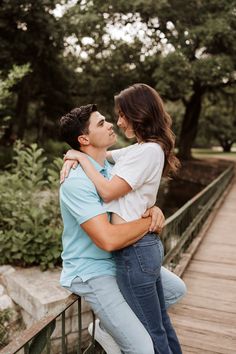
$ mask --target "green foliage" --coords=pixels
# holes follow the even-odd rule
[[[58,158],[51,164],[49,168],[45,168],[46,159],[43,155],[43,150],[38,148],[36,144],[33,144],[28,147],[24,147],[21,142],[17,142],[14,151],[15,155],[13,159],[14,161],[10,171],[5,171],[0,177],[0,191],[1,195],[0,214],[0,245],[1,253],[0,264],[8,263],[21,266],[40,265],[42,270],[60,263],[61,241],[60,236],[62,229],[58,200],[59,174],[58,172],[63,161]]]
[[[224,152],[230,152],[233,145],[236,140],[236,118],[235,114],[236,106],[236,95],[234,89],[228,88],[223,91],[218,93],[217,95],[213,94],[207,96],[204,102],[203,112],[202,119],[202,127],[205,131],[205,135],[209,140],[213,139],[222,146]]]
[[[10,71],[7,76],[4,80],[1,78],[2,74],[0,72],[0,109],[2,109],[2,107],[3,101],[11,95],[10,90],[13,86],[23,78],[30,70],[30,66],[27,64],[25,65],[20,66],[16,65],[13,65],[12,69]]]
[[[14,2],[5,0],[1,2],[0,13],[0,41],[1,45],[0,56],[0,67],[5,76],[11,69],[15,65],[21,65],[29,63],[31,70],[15,88],[15,100],[12,105],[7,106],[13,115],[12,132],[19,138],[23,138],[26,130],[33,127],[36,130],[41,131],[43,126],[47,127],[47,122],[54,121],[68,109],[72,104],[71,88],[73,85],[74,73],[64,59],[64,46],[65,24],[63,18],[56,18],[53,11],[61,4],[65,4],[65,0],[45,0],[41,1],[23,0],[19,0]],[[35,104],[36,108],[32,114],[29,109],[31,104]],[[53,133],[45,128],[44,133]]]
[[[4,310],[0,310],[0,349],[8,343],[8,335],[9,331],[8,329],[9,321],[11,317],[12,312],[10,309],[6,309]]]
[[[14,86],[21,81],[26,74],[30,72],[30,67],[27,63],[26,65],[19,66],[17,65],[13,65],[13,66],[5,78],[3,78],[3,75],[0,71],[0,112],[1,110],[0,119],[0,139],[1,139],[9,125],[11,121],[12,117],[9,113],[6,107],[13,104],[13,92],[11,91]]]
[[[206,0],[202,1],[168,0],[159,1],[145,0],[136,0],[129,2],[123,0],[115,1],[107,1],[95,0],[91,2],[77,2],[68,10],[68,16],[71,20],[71,34],[80,46],[80,50],[88,54],[86,59],[78,58],[80,70],[78,76],[81,84],[80,91],[86,100],[92,91],[92,97],[97,97],[97,103],[104,103],[111,106],[112,98],[111,93],[116,92],[133,82],[144,82],[156,88],[163,95],[166,100],[177,101],[182,101],[184,110],[180,129],[179,144],[182,157],[188,158],[191,154],[191,147],[197,135],[202,103],[205,95],[211,92],[217,92],[227,86],[235,86],[236,40],[235,42],[236,31],[235,0]],[[129,39],[116,39],[111,26],[122,30],[119,32],[128,35]],[[90,38],[90,42],[83,42],[83,37]],[[83,22],[83,26],[78,25]]]

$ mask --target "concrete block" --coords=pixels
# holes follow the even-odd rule
[[[5,291],[5,289],[1,284],[0,287],[0,295],[1,297],[4,293]]]
[[[5,281],[4,276],[5,275],[9,274],[15,271],[13,267],[9,265],[2,265],[4,266],[0,266],[0,283],[4,285],[5,285]]]
[[[78,314],[78,304],[77,302],[75,303],[69,308],[68,309],[66,312],[66,317],[70,317],[75,315]],[[81,309],[82,313],[86,312],[91,310],[91,308],[89,304],[82,298],[81,305]]]
[[[26,327],[27,328],[31,327],[36,321],[36,319],[35,318],[30,315],[32,314],[30,314],[22,308],[21,307],[20,314],[21,312],[21,316]]]
[[[78,333],[71,333],[67,335],[67,347],[68,353],[75,353],[77,348],[78,342]],[[90,336],[87,330],[88,329],[86,329],[82,331],[82,345],[81,343],[82,348],[86,348],[89,345],[91,337]]]
[[[52,334],[51,338],[61,338],[62,336],[62,324],[61,315],[56,321],[56,326]],[[71,320],[70,318],[66,318],[65,321],[65,333],[66,335],[71,332]]]
[[[82,329],[86,329],[91,322],[92,322],[93,318],[92,313],[91,311],[87,311],[82,314]],[[79,314],[75,315],[71,318],[71,331],[74,332],[78,331],[78,315]]]
[[[14,272],[3,273],[7,290],[10,296],[16,303],[30,314],[34,318],[38,320],[49,313],[54,313],[60,310],[63,306],[65,301],[70,293],[59,285],[60,270],[59,269],[42,272],[38,267],[26,268],[28,269],[16,268]]]
[[[13,303],[11,299],[8,295],[5,294],[5,295],[0,296],[0,310],[4,310],[10,308],[12,309],[14,307]]]

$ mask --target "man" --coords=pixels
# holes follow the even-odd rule
[[[110,252],[127,246],[139,240],[148,231],[152,221],[150,216],[154,215],[153,220],[156,225],[156,232],[163,222],[161,211],[155,218],[156,209],[149,210],[149,217],[118,225],[112,225],[109,221],[103,202],[97,193],[96,188],[85,174],[79,165],[75,170],[71,171],[69,176],[62,185],[60,191],[61,210],[64,224],[62,257],[63,261],[63,269],[61,277],[61,284],[71,291],[84,297],[100,320],[106,331],[111,334],[123,353],[140,354],[153,354],[154,350],[150,336],[125,301],[117,285],[115,277],[115,265]],[[60,123],[61,133],[67,143],[74,149],[78,149],[87,154],[90,160],[97,170],[108,178],[110,166],[106,160],[106,149],[115,143],[116,137],[113,131],[113,127],[97,110],[96,105],[88,105],[75,109],[61,118]],[[177,280],[176,276],[168,275],[167,282],[173,277],[174,281],[170,282],[172,286],[168,288],[172,293],[174,283],[181,284],[183,294],[185,290],[181,280]],[[165,275],[162,283],[165,284]]]

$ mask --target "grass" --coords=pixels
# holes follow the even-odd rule
[[[194,157],[203,157],[201,158],[208,157],[212,157],[225,158],[229,158],[236,159],[236,151],[228,152],[219,151],[210,149],[206,149],[202,148],[203,149],[192,149],[192,153]]]

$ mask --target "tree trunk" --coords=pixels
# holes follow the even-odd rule
[[[16,111],[16,124],[14,128],[17,138],[22,139],[24,138],[25,130],[27,128],[28,114],[28,108],[30,100],[30,80],[29,76],[26,76],[22,81],[20,85],[20,87],[17,100]]]
[[[224,152],[230,152],[233,144],[233,141],[232,141],[228,139],[223,139],[219,140]]]
[[[203,90],[195,85],[195,91],[186,105],[186,109],[184,117],[182,124],[179,142],[179,148],[178,157],[182,160],[188,160],[192,158],[191,152],[191,148],[194,142],[197,135],[198,127],[198,123],[200,115],[203,94]]]

